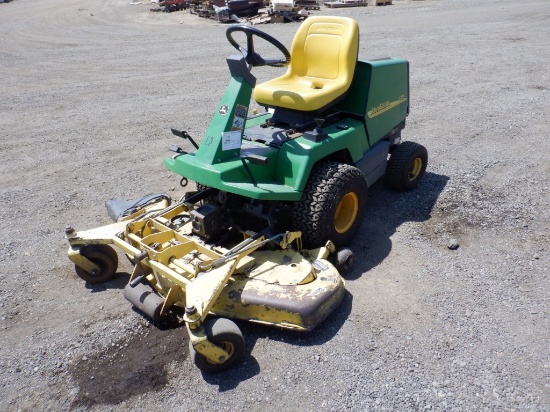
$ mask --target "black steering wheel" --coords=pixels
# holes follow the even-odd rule
[[[228,28],[226,32],[226,36],[231,45],[242,53],[247,63],[254,67],[262,66],[281,67],[287,66],[290,62],[291,57],[289,52],[284,45],[274,38],[266,33],[252,27],[241,25],[235,25]],[[284,59],[264,59],[254,51],[253,35],[260,37],[274,46],[284,55]],[[234,39],[232,34],[235,32],[245,32],[247,43],[246,49],[238,44]]]

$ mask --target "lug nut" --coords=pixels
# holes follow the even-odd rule
[[[193,305],[189,306],[186,306],[185,311],[185,312],[188,316],[193,315],[197,313],[197,310],[195,306]]]

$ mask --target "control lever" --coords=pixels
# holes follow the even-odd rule
[[[184,139],[186,139],[190,141],[193,146],[197,149],[199,148],[198,144],[194,141],[192,137],[185,131],[181,131],[173,128],[171,128],[171,132],[175,135]]]
[[[267,157],[246,152],[241,155],[241,160],[254,186],[257,186],[257,184],[248,165],[247,161],[253,164],[264,166],[268,166],[269,160]]]

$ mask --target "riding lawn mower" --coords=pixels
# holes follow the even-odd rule
[[[186,131],[172,129],[193,151],[173,145],[173,155],[164,160],[164,166],[181,177],[182,186],[192,179],[197,187],[176,201],[161,193],[133,201],[109,201],[106,206],[115,223],[84,232],[66,228],[70,259],[74,262],[77,275],[91,284],[111,280],[117,272],[118,255],[110,245],[116,246],[132,261],[133,270],[123,296],[155,322],[176,311],[188,330],[191,358],[204,373],[218,372],[237,364],[245,354],[245,341],[233,318],[304,332],[315,328],[338,306],[344,296],[345,282],[339,273],[350,269],[354,255],[347,247],[359,229],[365,216],[367,189],[383,177],[394,188],[401,191],[415,188],[426,171],[428,156],[424,146],[400,139],[409,110],[409,63],[405,60],[389,58],[358,59],[359,32],[357,22],[350,18],[313,16],[303,22],[295,35],[290,52],[275,38],[251,26],[233,25],[226,30],[227,39],[241,54],[227,58],[231,79],[199,146]],[[257,85],[251,68],[263,66],[288,67],[284,75]],[[255,51],[254,38],[262,39],[281,51],[283,58],[266,60]],[[252,97],[265,111],[250,110]],[[247,40],[242,46],[234,38],[236,32]]]

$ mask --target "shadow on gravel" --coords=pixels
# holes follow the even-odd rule
[[[109,289],[124,289],[130,278],[130,274],[125,272],[121,272],[116,274],[116,276],[111,280],[107,282],[99,284],[94,284],[87,282],[85,284],[85,288],[91,290],[92,294],[93,293],[103,292]]]
[[[344,275],[345,279],[354,280],[359,278],[366,272],[380,264],[389,254],[392,248],[392,243],[390,238],[404,222],[424,222],[431,218],[434,205],[447,184],[450,177],[429,172],[426,173],[418,187],[410,192],[396,192],[383,183],[375,184],[369,191],[366,217],[361,229],[351,246],[354,253],[354,267],[350,272]]]
[[[255,346],[258,339],[267,339],[297,346],[312,346],[321,345],[332,339],[345,322],[351,312],[353,296],[346,291],[341,305],[325,320],[313,330],[309,332],[301,332],[289,330],[284,330],[244,321],[237,321],[238,325],[242,332],[246,342],[246,354],[242,363],[224,372],[215,374],[203,374],[203,379],[210,384],[219,386],[219,391],[223,392],[235,389],[240,383],[249,379],[259,374],[261,370],[259,364],[251,354]]]
[[[166,366],[172,362],[187,362],[188,352],[183,329],[171,324],[174,321],[162,322],[157,327],[151,324],[146,327],[142,333],[131,335],[128,339],[124,339],[115,343],[109,348],[87,355],[87,359],[83,359],[69,367],[69,372],[79,387],[79,391],[72,403],[71,408],[89,408],[96,404],[109,404],[114,405],[132,397],[141,395],[148,392],[161,390],[168,382],[169,378]]]
[[[236,388],[241,383],[259,374],[260,372],[260,367],[255,358],[251,355],[251,351],[254,345],[250,345],[250,337],[245,327],[243,327],[246,322],[238,322],[240,328],[243,332],[246,344],[246,353],[243,361],[237,365],[223,372],[214,374],[208,374],[201,371],[204,381],[213,385],[218,385],[219,392],[225,392]]]

